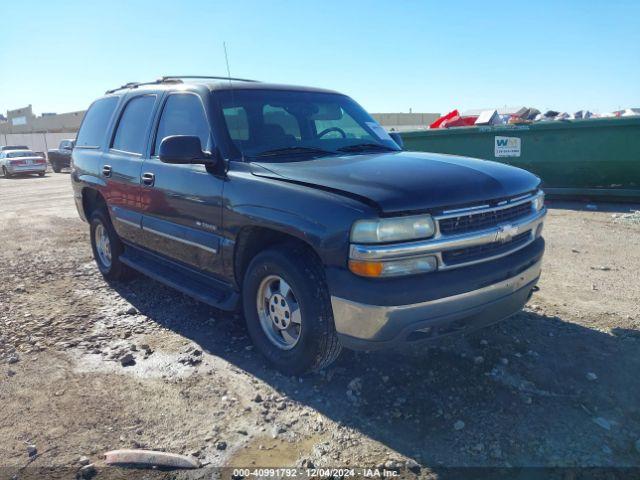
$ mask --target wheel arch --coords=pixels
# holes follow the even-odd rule
[[[311,243],[307,240],[288,232],[276,228],[263,226],[245,226],[238,233],[234,247],[233,262],[233,271],[235,280],[238,287],[241,288],[248,267],[252,259],[262,251],[279,246],[286,246],[290,248],[299,248],[308,252],[314,260],[321,262],[321,257]]]
[[[95,210],[102,208],[106,210],[107,205],[106,201],[101,193],[96,189],[89,187],[85,187],[82,191],[82,205],[84,216],[88,221]]]

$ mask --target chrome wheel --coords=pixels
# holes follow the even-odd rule
[[[276,275],[270,275],[263,279],[258,289],[257,298],[257,309],[262,329],[272,343],[283,350],[289,350],[297,344],[300,338],[302,317],[297,300],[293,291],[283,278]]]
[[[104,267],[110,268],[112,260],[111,246],[110,241],[107,230],[102,223],[98,223],[95,229],[95,238],[96,250],[99,258]]]

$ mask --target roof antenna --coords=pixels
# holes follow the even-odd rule
[[[229,83],[231,87],[231,77],[227,51],[226,42],[223,41],[223,46],[225,57],[226,64],[229,82]]]
[[[223,41],[223,47],[225,56],[225,60],[227,69],[229,85],[232,103],[233,106],[235,106],[234,90],[233,89],[231,80],[231,76],[228,58],[228,54],[227,50],[226,43],[227,42]],[[242,161],[244,161],[244,154],[242,151],[241,154]],[[228,163],[227,165],[227,171],[228,169]]]

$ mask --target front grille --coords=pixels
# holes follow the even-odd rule
[[[508,243],[496,242],[459,249],[446,251],[442,253],[442,258],[446,266],[456,265],[483,259],[509,252],[519,246],[526,244],[531,235],[531,230],[515,235]]]
[[[445,235],[458,234],[476,231],[496,226],[500,224],[516,220],[527,216],[532,213],[532,209],[531,202],[526,202],[521,204],[501,209],[478,213],[473,213],[439,220],[439,224],[440,232]]]

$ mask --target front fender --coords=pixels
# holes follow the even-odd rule
[[[355,220],[373,215],[371,207],[351,198],[345,197],[335,193],[307,186],[256,176],[248,172],[235,172],[231,171],[225,186],[224,194],[225,208],[223,214],[223,221],[225,234],[229,240],[234,241],[241,230],[246,227],[261,227],[270,228],[302,240],[313,248],[325,265],[344,266],[347,258],[350,229]]]
[[[247,221],[253,226],[273,229],[282,233],[293,236],[310,244],[319,247],[327,231],[327,227],[313,218],[305,218],[303,215],[275,207],[259,205],[237,205],[234,209],[236,214],[244,216]]]

